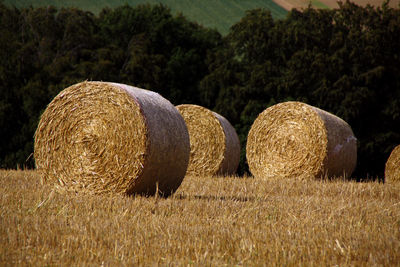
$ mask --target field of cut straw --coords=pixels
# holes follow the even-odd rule
[[[0,265],[70,266],[85,265],[99,266],[151,265],[234,266],[394,266],[400,263],[400,183],[360,183],[344,181],[302,181],[298,179],[272,179],[265,181],[249,178],[227,177],[185,177],[182,185],[172,197],[165,199],[157,197],[124,197],[69,195],[54,193],[48,185],[42,185],[38,175],[35,171],[16,171],[0,170]]]

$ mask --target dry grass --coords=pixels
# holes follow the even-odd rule
[[[123,197],[53,194],[48,184],[41,185],[39,177],[35,171],[0,171],[0,265],[30,265],[43,266],[47,265],[80,266],[91,265],[118,266],[133,265],[150,266],[154,265],[233,266],[257,266],[262,265],[279,266],[394,266],[400,263],[400,184],[361,183],[341,181],[301,181],[297,179],[272,179],[265,181],[232,177],[221,178],[203,177],[187,177],[174,196],[167,199],[152,197]]]

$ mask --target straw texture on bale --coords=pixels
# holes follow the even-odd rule
[[[389,182],[400,181],[400,145],[397,145],[392,151],[386,163],[385,168],[385,181]]]
[[[185,175],[188,163],[190,150],[189,136],[184,120],[176,108],[167,100],[156,93],[122,84],[102,82],[82,82],[67,88],[58,94],[48,106],[42,115],[35,134],[34,155],[36,167],[42,174],[46,181],[54,182],[59,190],[64,191],[82,192],[92,194],[110,193],[115,194],[143,194],[150,195],[155,194],[157,190],[162,195],[167,196],[175,191],[180,185]]]
[[[337,116],[312,106],[299,102],[285,102],[270,107],[263,111],[254,122],[249,132],[247,141],[246,156],[251,173],[256,177],[267,178],[273,177],[294,178],[310,178],[344,176],[350,176],[355,169],[357,158],[357,141],[350,126]]]
[[[201,106],[188,104],[177,106],[185,121],[189,132],[191,149],[187,175],[227,175],[235,173],[239,164],[240,154],[240,142],[235,130],[226,118]]]

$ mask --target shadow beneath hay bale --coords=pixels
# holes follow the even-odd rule
[[[196,199],[208,201],[230,201],[245,202],[254,201],[255,199],[254,197],[236,196],[224,196],[206,195],[194,195],[194,199]]]
[[[337,181],[346,182],[350,182],[367,183],[374,182],[385,183],[385,181],[383,177],[370,176],[362,177],[353,176],[351,177],[346,177],[340,176],[342,177],[327,177],[321,178],[318,180],[325,181],[329,181],[333,182]]]
[[[244,202],[255,201],[256,199],[255,197],[237,196],[226,196],[206,195],[189,195],[182,193],[178,193],[180,194],[174,194],[171,198],[179,200],[188,200],[192,199],[196,200],[213,201],[231,201]]]
[[[212,178],[221,179],[255,179],[253,178],[255,177],[248,173],[246,173],[241,175],[237,174],[222,174],[211,176]]]
[[[243,202],[254,201],[255,199],[254,197],[234,196],[226,196],[200,195],[194,195],[195,199],[198,199],[210,201],[232,201]]]
[[[157,193],[152,192],[150,193],[146,192],[134,193],[125,194],[126,197],[130,197],[134,198],[137,197],[154,198],[159,198],[166,199],[172,197],[173,197],[173,192],[167,193],[163,193],[160,191],[155,192]]]
[[[351,181],[353,181],[361,183],[365,183],[374,182],[385,183],[385,181],[384,177],[378,177],[369,176],[365,177],[353,177],[352,176]]]

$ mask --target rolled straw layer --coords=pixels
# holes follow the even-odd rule
[[[187,174],[192,175],[229,175],[235,173],[239,164],[240,154],[240,142],[235,130],[226,118],[201,106],[188,104],[176,106],[182,115],[186,123],[189,133],[191,150]]]
[[[254,122],[249,132],[247,141],[246,156],[251,173],[256,177],[268,178],[273,177],[281,177],[285,178],[296,177],[304,178],[313,177],[319,177],[350,176],[355,169],[357,157],[357,141],[349,125],[337,116],[312,106],[299,102],[285,102],[270,107],[263,111]]]
[[[400,181],[400,145],[397,145],[392,151],[386,163],[385,168],[385,181],[389,182]]]
[[[59,190],[98,194],[102,193],[125,194],[155,194],[157,190],[163,195],[167,196],[175,191],[181,183],[185,174],[188,163],[190,149],[189,136],[185,123],[179,112],[168,100],[153,92],[121,84],[101,82],[82,82],[67,88],[58,94],[50,103],[41,117],[35,136],[34,155],[37,169],[42,173],[46,181],[54,182]]]

